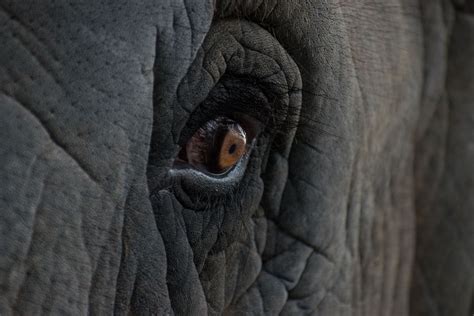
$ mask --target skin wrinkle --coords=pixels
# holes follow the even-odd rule
[[[437,215],[434,223],[431,223],[433,233],[430,233],[427,237],[423,238],[429,242],[433,239],[433,243],[438,242],[439,236],[443,233],[442,227],[447,226],[454,226],[453,220],[455,217],[455,213],[450,208],[448,219],[445,223],[443,219],[446,215],[441,216]],[[430,305],[436,304],[435,296],[439,296],[437,288],[433,286],[433,281],[429,282],[427,277],[422,278],[422,286],[428,289],[427,300],[432,303]],[[457,137],[454,131],[454,126],[459,126],[460,122],[456,120],[456,124],[451,124],[451,127],[447,129],[447,141],[444,142],[446,155],[446,160],[449,161],[449,155],[451,151],[449,149],[449,140]],[[448,98],[446,104],[449,111],[448,121],[455,121],[453,118],[455,114],[456,106],[452,99],[453,98]],[[443,264],[438,264],[438,273],[433,275],[429,275],[429,278],[439,282],[438,280],[442,280],[442,273],[446,260],[451,256],[447,256],[442,259],[444,259]],[[442,172],[444,178],[450,171],[449,165],[447,161],[445,166],[444,164]],[[422,263],[417,262],[417,266],[420,270],[421,266],[427,266],[425,262],[427,260],[421,256],[422,260],[419,259]],[[455,191],[455,195],[461,194],[464,186],[458,186]],[[444,309],[441,307],[436,306],[431,308],[432,310],[439,311]],[[420,226],[426,230],[426,225],[421,221]],[[457,181],[452,179],[448,180],[450,186],[452,186],[452,181]],[[445,190],[441,192],[445,193],[441,197],[441,201],[443,201],[443,196],[446,196]],[[446,213],[447,209],[446,208],[439,211]],[[451,248],[451,253],[453,256],[454,248]],[[455,228],[453,231],[458,232]],[[426,255],[423,251],[422,254]]]
[[[96,186],[101,187],[99,180],[95,178],[91,172],[86,169],[84,165],[67,150],[61,142],[51,130],[47,128],[46,122],[42,120],[38,114],[33,112],[33,111],[19,100],[12,97],[7,94],[3,95],[15,100],[17,104],[25,110],[41,125],[43,129],[48,135],[52,143],[56,146],[62,151],[68,155],[87,176]]]
[[[356,81],[359,94],[361,96],[363,105],[368,103],[363,92],[361,88],[360,81],[357,71],[355,69],[354,73]],[[354,172],[355,159],[354,158],[352,165],[352,170],[354,170],[350,173],[352,174],[350,186],[349,191],[351,191],[350,187],[353,187],[354,175],[355,170]],[[351,46],[349,46],[350,57],[350,61],[351,59],[353,66],[355,63],[355,57]],[[349,228],[347,224],[347,220],[348,214],[346,214],[346,218],[345,219],[346,223],[345,225],[347,233],[349,232]],[[356,293],[355,295],[358,300],[362,299],[360,298],[362,297],[358,297]],[[315,310],[319,308],[318,307],[321,303],[321,302],[316,306]],[[347,207],[347,213],[351,210],[348,208],[349,204]],[[359,293],[362,293],[362,289],[360,289]],[[347,198],[348,202],[350,201],[350,198]],[[353,287],[357,286],[357,284],[354,284]],[[346,248],[347,246],[347,238],[346,240]],[[362,286],[362,282],[360,282],[360,286]],[[353,289],[353,293],[355,291],[354,287]]]
[[[447,184],[456,179],[452,176],[446,177],[453,170],[450,166],[450,160],[453,150],[450,146],[450,139],[458,137],[454,127],[463,124],[457,120],[455,125],[449,123],[456,108],[451,95],[449,99],[444,95],[453,81],[463,78],[462,71],[456,69],[456,76],[447,79],[444,73],[440,77],[428,76],[431,81],[435,78],[441,81],[442,86],[438,94],[438,99],[430,95],[427,103],[433,107],[433,117],[430,121],[425,133],[419,142],[427,144],[423,147],[419,147],[417,154],[421,171],[419,173],[417,187],[421,194],[417,198],[417,228],[419,232],[417,248],[417,255],[414,270],[414,275],[418,280],[412,287],[412,295],[418,304],[412,303],[412,311],[416,313],[447,314],[458,314],[465,313],[467,309],[461,312],[463,296],[466,291],[465,286],[461,292],[444,280],[443,271],[451,268],[449,263],[445,264],[447,258],[461,262],[456,252],[457,247],[450,246],[454,245],[450,240],[449,254],[437,255],[431,248],[443,247],[446,242],[446,232],[449,220],[445,223],[444,214],[449,209],[449,214],[454,218],[462,215],[463,210],[469,203],[454,202],[463,194],[464,186],[459,186],[455,191],[455,199],[446,204],[446,196],[451,194]],[[440,63],[445,69],[452,59],[452,52],[447,54],[448,44],[452,46],[456,33],[452,29],[454,14],[448,10],[444,10],[445,2],[437,4],[438,7],[444,6],[425,24],[438,26],[439,32],[443,37],[440,41],[443,46],[443,55]],[[447,302],[449,295],[455,296],[457,311]],[[469,49],[469,41],[464,39],[460,50]],[[460,264],[452,275],[452,279],[463,269]],[[427,37],[434,32],[434,27],[427,27]],[[437,176],[431,180],[427,175],[436,172]],[[457,158],[455,165],[459,165],[462,160],[461,156]],[[469,65],[465,64],[457,69],[469,69]],[[427,54],[434,50],[427,45]],[[429,164],[423,165],[424,160],[430,159]],[[427,145],[434,147],[441,150],[434,151]],[[467,28],[464,33],[469,34]],[[432,42],[426,42],[432,46]],[[468,82],[467,77],[463,81]],[[434,183],[428,186],[428,182]]]
[[[42,198],[43,194],[44,184],[43,184],[40,189],[39,198],[34,208],[35,209],[35,213],[32,218],[33,225],[32,226],[32,230],[33,232],[30,239],[27,247],[26,256],[27,258],[30,255],[32,246],[32,241],[35,234],[35,227],[37,224],[37,212],[42,204]],[[19,287],[14,296],[14,303],[12,309],[14,310],[18,310],[18,307],[16,303],[17,302],[19,301],[19,296],[22,291],[26,274],[25,274],[19,284],[23,285]],[[22,264],[26,266],[27,264],[22,262]],[[25,268],[26,271],[29,268]],[[23,221],[25,221],[24,218]]]
[[[32,37],[37,45],[42,48],[39,50],[34,50],[28,49],[34,58],[35,57],[45,70],[48,68],[44,65],[51,65],[58,64],[55,66],[58,66],[59,59],[56,52],[53,48],[56,46],[51,43],[45,42],[51,39],[45,38],[40,38],[37,34],[37,30],[32,29],[31,27],[26,24],[16,15],[4,5],[0,3],[0,8],[5,14],[9,15],[8,20],[19,26],[19,29],[25,31],[26,35]],[[27,49],[29,46],[27,40],[22,38],[23,33],[20,30],[15,36]],[[41,58],[41,55],[37,56],[32,52],[35,51],[43,52],[47,53],[45,58]],[[50,73],[55,82],[60,86],[56,77],[51,73]]]
[[[32,245],[32,240],[38,239],[38,237],[34,238],[36,236],[37,232],[36,226],[38,221],[34,217],[40,218],[42,216],[38,216],[38,214],[34,214],[32,220],[34,223],[32,229],[33,232],[30,241],[26,255],[26,258],[30,256]],[[40,125],[44,132],[49,136],[49,132],[44,127],[40,121],[25,107],[20,104],[19,101],[16,101],[5,95],[3,96],[10,98],[14,103],[19,105],[19,106],[24,112],[28,113],[28,116],[33,118],[33,121]],[[40,212],[43,207],[42,200],[44,185],[40,188],[39,199],[36,206],[34,208],[38,211],[35,213],[42,213]],[[20,302],[20,293],[24,291],[24,284],[25,283],[21,282],[22,286],[19,289],[16,294],[16,300],[14,301]],[[52,145],[59,149],[60,151],[64,152],[63,149],[55,144],[53,139],[51,139]],[[14,310],[20,310],[16,305],[12,305]],[[45,305],[37,302],[35,304],[40,306]],[[31,267],[27,269],[27,270],[31,270]],[[73,160],[73,157],[68,156]],[[84,265],[90,265],[89,263]],[[37,155],[34,159],[36,160]],[[67,155],[69,153],[64,153]],[[55,248],[57,245],[55,243]],[[25,275],[28,273],[26,271]],[[38,155],[42,155],[41,153]]]
[[[100,186],[98,181],[90,170],[88,170],[84,164],[80,160],[67,150],[64,143],[56,135],[53,130],[47,128],[48,124],[47,125],[48,120],[43,119],[42,116],[37,113],[30,107],[26,106],[25,102],[22,102],[20,96],[13,95],[8,91],[2,89],[5,96],[9,97],[13,99],[33,116],[43,127],[48,134],[52,142],[54,143],[71,157],[90,179],[96,184]],[[22,40],[21,33],[15,34],[14,36],[25,49],[38,63],[47,75],[51,77],[59,88],[61,87],[60,83],[53,71],[48,70],[50,67],[45,65],[54,65],[57,61],[57,57],[52,56],[53,58],[53,63],[51,63],[51,59],[47,57],[42,58],[32,51],[47,52],[49,51],[33,32],[18,19],[14,19],[18,22],[17,25],[19,26],[35,39],[35,43],[40,43],[43,49],[33,50],[29,46],[27,40]],[[8,12],[5,7],[0,6],[4,12]]]
[[[265,262],[265,264],[262,269],[269,274],[271,274],[278,278],[278,279],[283,280],[283,282],[287,291],[289,292],[294,288],[294,284],[293,286],[290,284],[294,283],[296,285],[301,277],[302,274],[304,269],[299,269],[299,272],[297,272],[297,275],[295,280],[292,279],[282,274],[277,274],[276,272],[278,271],[271,271],[266,268],[266,267],[271,259]],[[308,260],[311,255],[313,250],[309,250],[307,254],[302,256],[305,263],[304,265],[306,265]],[[273,258],[272,259],[278,258],[277,256]],[[307,247],[310,249],[312,248]]]

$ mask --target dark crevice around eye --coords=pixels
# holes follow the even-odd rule
[[[265,82],[269,78],[265,77],[264,79],[240,75],[229,74],[225,74],[213,88],[204,102],[199,105],[191,115],[186,126],[183,130],[179,139],[179,143],[182,147],[186,141],[194,134],[196,130],[208,120],[220,116],[224,116],[237,121],[250,133],[250,136],[255,136],[264,129],[267,133],[271,134],[278,131],[285,133],[295,128],[298,121],[298,116],[293,114],[300,112],[295,110],[287,108],[288,105],[281,102],[282,99],[287,98],[289,94],[294,92],[286,88],[280,86],[274,82]],[[251,118],[253,122],[249,125],[246,118]],[[260,126],[259,130],[253,130],[255,126]],[[241,114],[245,114],[245,118],[241,120]]]
[[[257,125],[266,125],[269,118],[272,114],[270,108],[269,101],[263,92],[263,89],[259,87],[254,83],[248,82],[230,75],[224,75],[211,91],[205,101],[198,106],[188,119],[188,122],[183,130],[179,139],[179,143],[182,147],[188,139],[202,126],[209,120],[219,117],[226,117],[239,123],[251,136],[255,136],[259,131],[254,128]],[[251,121],[258,121],[258,124]]]

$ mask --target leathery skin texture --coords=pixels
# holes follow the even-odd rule
[[[58,314],[185,315],[469,315],[474,313],[474,49],[474,0],[313,0],[248,0],[32,1],[0,0],[0,315]],[[213,174],[176,161],[197,129],[217,117],[227,117],[239,122],[248,133],[249,143],[244,156],[225,174]]]

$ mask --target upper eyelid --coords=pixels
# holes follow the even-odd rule
[[[239,113],[246,113],[246,111],[252,101],[246,103],[240,102],[235,102],[235,99],[225,98],[226,99],[217,100],[211,97],[197,107],[193,113],[189,116],[188,121],[185,126],[184,126],[179,138],[179,144],[184,145],[187,140],[202,126],[208,121],[220,116],[227,117],[241,123]]]

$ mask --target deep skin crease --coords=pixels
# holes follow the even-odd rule
[[[0,315],[24,314],[285,315],[468,315],[474,313],[474,151],[474,0],[321,1],[280,0],[76,1],[0,1]],[[247,154],[225,174],[215,175],[186,166],[176,167],[176,157],[197,129],[216,117],[228,117],[252,131]]]

